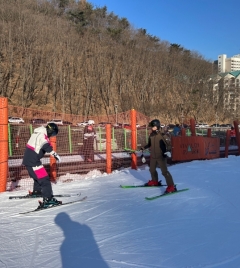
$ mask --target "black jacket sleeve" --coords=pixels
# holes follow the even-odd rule
[[[162,156],[165,157],[167,156],[163,154],[166,153],[166,146],[163,140],[160,140],[160,147],[162,152]]]
[[[149,136],[148,140],[148,144],[143,147],[145,149],[152,147],[151,146],[151,140]]]

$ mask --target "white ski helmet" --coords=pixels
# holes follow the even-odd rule
[[[88,125],[92,125],[95,124],[94,120],[89,120],[88,123]]]

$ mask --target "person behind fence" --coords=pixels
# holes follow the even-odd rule
[[[83,142],[83,149],[84,161],[86,162],[90,162],[94,161],[94,141],[96,138],[96,132],[93,126],[94,124],[94,120],[90,120],[89,119],[87,127],[86,125],[84,129]]]
[[[164,126],[163,128],[162,126],[162,133],[166,135],[170,135],[169,131],[169,127],[168,126]]]
[[[234,127],[232,125],[230,132],[230,145],[236,145],[236,132]]]
[[[174,136],[179,136],[180,134],[181,129],[179,125],[180,124],[176,124],[174,127],[172,132]]]
[[[49,138],[58,135],[58,126],[54,123],[48,123],[46,127],[42,126],[35,129],[33,133],[27,143],[23,158],[22,164],[25,165],[29,175],[34,181],[33,187],[33,191],[29,193],[29,197],[43,197],[43,202],[38,201],[40,202],[38,209],[46,208],[50,206],[55,206],[63,203],[57,200],[53,196],[52,188],[49,175],[46,170],[42,164],[41,159],[44,157],[45,153],[50,153],[56,160],[61,161],[60,156],[54,151],[49,139]]]
[[[160,130],[160,122],[158,119],[154,119],[149,123],[149,127],[151,127],[152,131],[150,135],[149,134],[148,144],[141,148],[143,150],[150,148],[151,152],[150,159],[150,171],[152,180],[148,180],[150,181],[145,185],[152,186],[156,186],[161,185],[161,182],[158,182],[158,174],[156,169],[158,165],[159,166],[161,170],[162,174],[165,178],[167,185],[167,189],[166,187],[165,193],[171,193],[177,191],[177,190],[172,177],[170,173],[167,168],[167,160],[166,156],[171,157],[170,147],[172,147],[167,142],[167,141],[161,133]]]

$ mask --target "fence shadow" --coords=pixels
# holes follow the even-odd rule
[[[109,268],[109,267],[102,257],[97,244],[94,238],[93,234],[91,230],[87,225],[81,224],[77,222],[72,221],[68,214],[62,212],[57,215],[55,219],[55,223],[63,230],[65,238],[60,248],[61,255],[62,261],[62,268],[91,268],[95,267],[102,268]]]

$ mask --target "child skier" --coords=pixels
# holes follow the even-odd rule
[[[148,144],[142,148],[140,149],[144,150],[150,147],[151,147],[150,166],[150,171],[152,179],[145,185],[152,186],[157,186],[159,185],[158,178],[158,174],[156,170],[158,164],[162,172],[162,174],[165,178],[167,185],[167,187],[165,193],[171,193],[177,191],[177,190],[174,184],[173,179],[170,173],[167,168],[167,163],[166,156],[171,157],[171,154],[167,149],[165,140],[160,132],[160,122],[158,119],[154,119],[149,123],[149,127],[153,128],[152,129],[152,132],[149,137],[148,142]]]
[[[53,198],[52,188],[49,176],[45,169],[40,160],[45,154],[45,153],[49,153],[56,159],[60,162],[61,160],[59,156],[53,149],[50,143],[49,138],[58,134],[58,126],[54,123],[49,123],[46,127],[42,126],[35,129],[28,142],[25,150],[22,164],[25,165],[30,177],[34,180],[33,192],[29,195],[42,196],[43,198],[43,202],[40,202],[38,209],[46,208],[49,206],[53,206],[61,204],[63,202],[56,200],[58,199]]]

